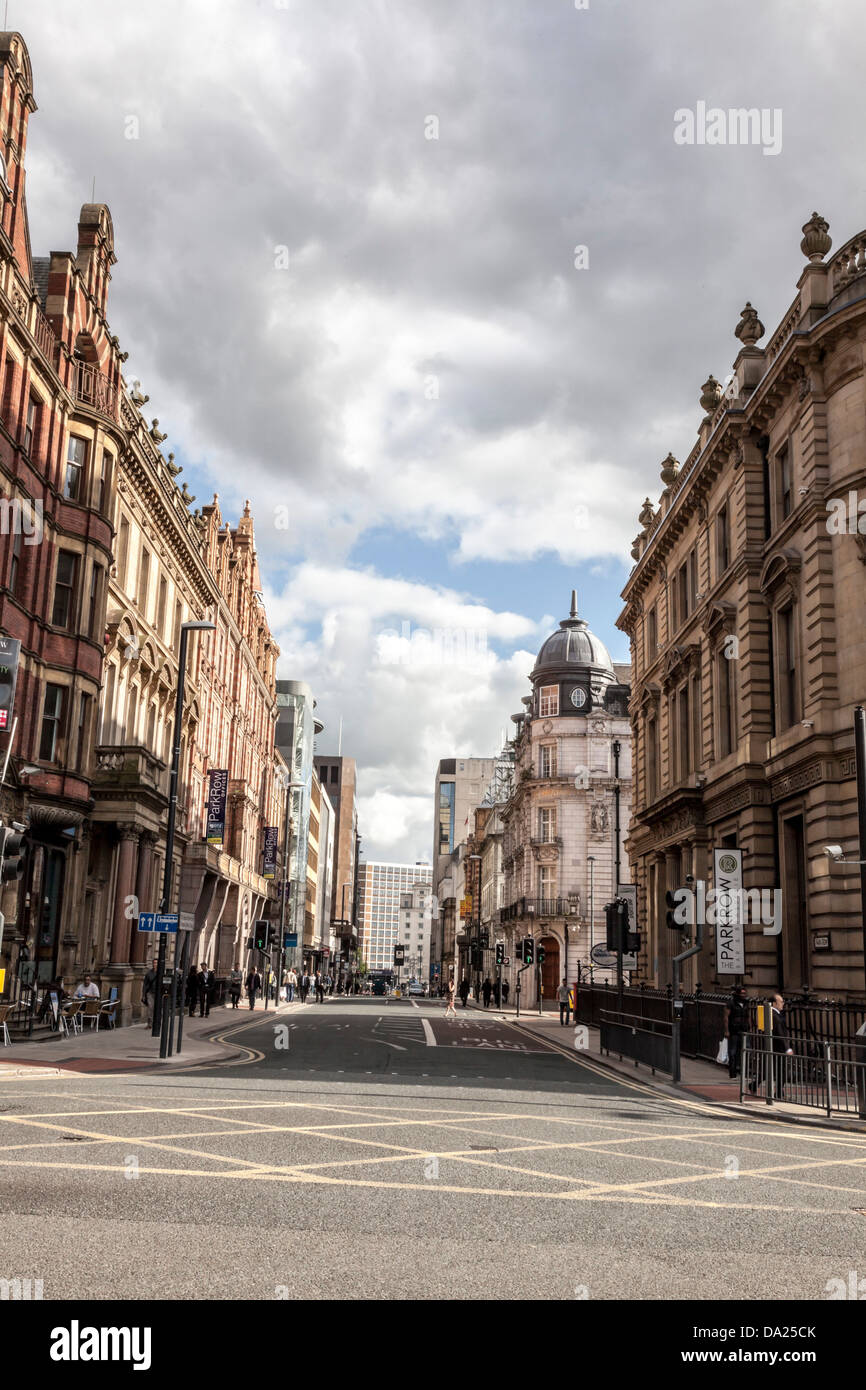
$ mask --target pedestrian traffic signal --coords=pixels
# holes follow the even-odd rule
[[[495,962],[497,966],[503,965],[505,962],[505,950],[504,943],[500,942],[496,943],[495,952]]]
[[[255,949],[264,952],[269,951],[270,941],[270,922],[259,920],[254,923],[254,941]]]
[[[693,893],[689,888],[681,887],[674,891],[668,890],[665,895],[666,909],[666,926],[670,929],[682,933],[694,921],[693,900]]]
[[[530,965],[534,963],[534,938],[528,937],[523,940],[523,960],[525,965]]]
[[[546,951],[544,945],[539,945],[537,952],[537,963],[540,967],[545,962]]]
[[[396,944],[394,948],[394,965],[403,965],[405,961],[405,947],[401,944]]]
[[[0,883],[17,881],[23,873],[24,869],[25,837],[24,828],[15,825],[8,827],[0,827]]]

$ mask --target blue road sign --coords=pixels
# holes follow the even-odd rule
[[[296,948],[298,944],[298,933],[284,933],[284,949]]]
[[[167,933],[177,933],[179,922],[178,914],[159,914],[152,912],[139,913],[137,930],[146,932]]]

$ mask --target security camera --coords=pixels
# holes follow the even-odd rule
[[[831,858],[835,860],[840,860],[843,855],[843,850],[841,846],[837,844],[827,845],[824,848],[826,854]]]
[[[810,720],[802,720],[801,723],[803,727],[808,728],[814,728],[814,721]]]

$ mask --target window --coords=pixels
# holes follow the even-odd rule
[[[150,572],[150,554],[147,549],[142,548],[139,567],[137,600],[140,611],[143,617],[147,618],[147,608]]]
[[[718,713],[717,724],[719,740],[719,756],[724,757],[730,754],[735,746],[735,704],[732,660],[725,655],[725,647],[721,647],[717,655],[718,679]]]
[[[684,623],[689,613],[688,592],[688,581],[687,566],[685,562],[677,572],[676,581],[677,621],[678,627]]]
[[[725,573],[730,563],[728,517],[726,504],[718,513],[716,519],[716,546],[717,580]]]
[[[156,623],[157,630],[161,636],[165,636],[163,628],[164,623],[167,598],[167,581],[165,577],[161,577],[159,584]]]
[[[58,743],[61,736],[65,704],[65,687],[53,684],[47,684],[45,694],[41,731],[39,756],[41,761],[54,762],[57,755]]]
[[[539,710],[539,717],[545,717],[556,716],[559,712],[559,689],[557,685],[540,687]]]
[[[688,614],[694,609],[697,603],[698,588],[697,565],[697,550],[695,547],[690,553],[687,560],[688,587],[687,592]]]
[[[787,518],[793,509],[792,486],[792,472],[789,448],[787,444],[777,454],[778,495],[781,518]]]
[[[556,812],[555,808],[541,808],[538,813],[539,839],[542,843],[551,843],[556,833]]]
[[[27,417],[23,440],[24,452],[33,457],[38,450],[41,421],[41,403],[37,397],[31,395],[28,402]]]
[[[2,404],[2,417],[7,426],[11,424],[13,409],[12,405],[15,381],[15,362],[13,358],[7,355],[5,361],[5,371]]]
[[[79,707],[79,718],[76,739],[76,749],[74,766],[79,772],[87,773],[87,739],[89,726],[91,698],[89,694],[81,693]]]
[[[123,588],[126,584],[128,569],[130,527],[127,518],[121,518],[119,535],[117,567],[119,584]]]
[[[98,563],[90,571],[90,593],[88,597],[88,633],[95,642],[99,641],[100,615],[100,606],[101,582],[103,582],[103,574]]]
[[[87,451],[87,445],[84,439],[71,435],[68,442],[64,497],[69,500],[82,501],[84,494],[84,473]]]
[[[17,595],[17,591],[23,542],[23,528],[20,524],[15,530],[12,548],[9,576],[9,590],[13,595]]]
[[[98,491],[96,501],[97,509],[105,513],[108,499],[110,495],[110,488],[113,463],[113,457],[104,449],[101,456],[101,464]]]
[[[780,612],[778,625],[779,637],[779,687],[781,703],[781,718],[782,728],[787,728],[794,724],[799,717],[799,695],[796,666],[796,642],[795,609],[792,605]]]
[[[334,765],[331,767],[330,780],[332,784],[338,782],[339,770],[339,765]]]
[[[658,720],[654,717],[648,717],[645,722],[646,738],[647,791],[649,800],[654,800],[658,793],[659,744],[658,739]]]
[[[684,685],[678,692],[677,703],[677,719],[678,755],[677,759],[678,769],[678,774],[681,780],[686,780],[691,769],[690,743],[689,694],[688,686]]]
[[[646,639],[646,660],[647,664],[651,663],[655,658],[658,651],[658,638],[657,611],[655,605],[650,611],[647,618]]]
[[[539,751],[539,776],[543,778],[547,778],[556,776],[556,768],[557,764],[556,753],[556,746],[552,744],[541,745]]]
[[[182,606],[180,601],[176,601],[175,610],[174,632],[173,645],[177,648],[180,638],[180,631],[182,623]]]
[[[74,620],[74,601],[77,577],[78,557],[75,552],[60,550],[58,555],[52,615],[52,625],[69,630]]]

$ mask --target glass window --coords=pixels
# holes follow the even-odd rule
[[[552,777],[556,775],[557,760],[556,757],[556,746],[552,744],[541,745],[539,752],[539,773],[540,777]]]
[[[84,473],[87,451],[87,445],[84,439],[71,435],[68,442],[67,453],[66,474],[64,488],[64,497],[69,500],[78,501],[82,500],[84,493],[83,487]]]
[[[40,741],[40,760],[52,762],[56,759],[58,741],[62,732],[62,725],[65,703],[65,687],[49,683],[46,687]]]
[[[27,418],[23,439],[23,446],[25,453],[32,457],[38,450],[41,419],[41,403],[38,398],[31,396],[28,401]]]
[[[90,637],[94,640],[99,639],[100,600],[102,573],[101,567],[95,564],[92,566],[89,597],[88,626],[87,630]]]
[[[730,563],[729,546],[728,517],[727,506],[723,506],[718,513],[716,520],[716,544],[717,578],[721,577],[727,569]]]
[[[149,588],[150,566],[150,554],[147,549],[143,548],[141,554],[138,579],[138,606],[143,617],[147,618],[147,607]]]
[[[87,738],[89,725],[91,696],[82,692],[80,697],[79,710],[79,717],[76,740],[76,750],[74,766],[79,771],[86,773]]]
[[[779,498],[781,515],[783,519],[788,517],[793,509],[792,486],[792,472],[789,448],[786,443],[777,456],[777,467],[779,486]]]
[[[556,685],[540,687],[539,698],[539,717],[557,716],[559,712],[559,689]]]
[[[78,559],[77,553],[60,550],[58,555],[52,615],[52,625],[69,630],[74,619],[74,604]]]

